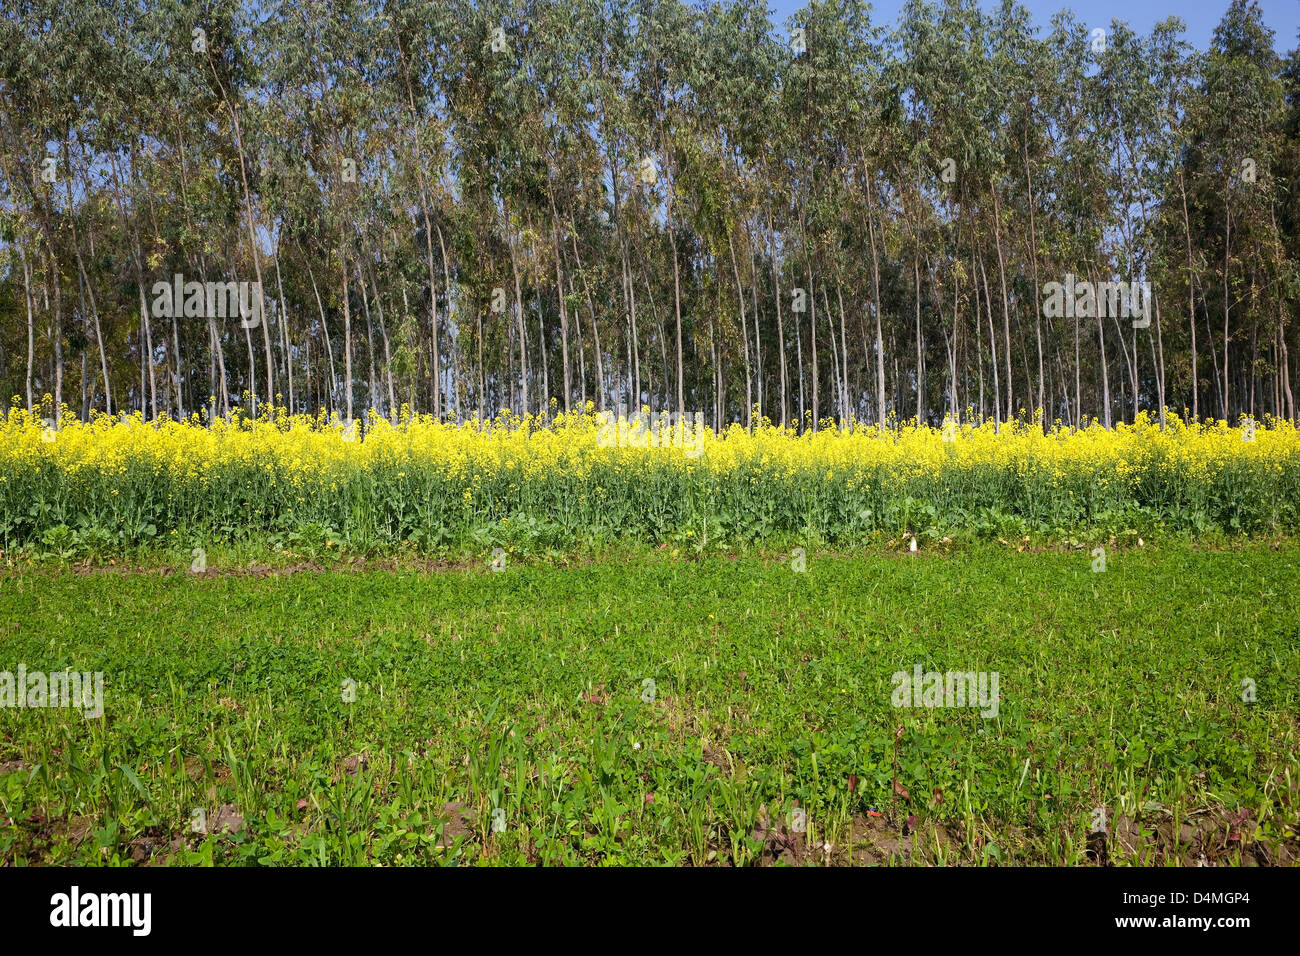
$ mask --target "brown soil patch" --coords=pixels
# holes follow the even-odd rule
[[[472,835],[476,822],[468,805],[461,802],[449,802],[442,806],[439,816],[443,823],[442,834],[438,841],[438,847],[449,848],[459,839],[466,842]],[[437,829],[431,829],[430,834],[435,833]]]

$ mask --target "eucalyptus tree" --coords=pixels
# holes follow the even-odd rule
[[[1217,398],[1221,416],[1255,411],[1259,302],[1272,300],[1284,286],[1275,210],[1278,189],[1272,174],[1281,147],[1280,128],[1284,105],[1280,66],[1272,46],[1272,33],[1263,23],[1257,4],[1234,0],[1215,31],[1193,115],[1195,123],[1186,156],[1191,221],[1202,227],[1195,232],[1203,262],[1218,264],[1205,282],[1217,285],[1222,353],[1211,358],[1217,369]],[[1208,294],[1204,302],[1207,322],[1211,319]],[[1234,377],[1233,343],[1239,352]]]
[[[634,7],[637,26],[630,45],[630,66],[633,137],[643,149],[640,168],[654,174],[641,176],[647,211],[662,212],[669,251],[675,331],[675,406],[678,414],[685,414],[685,366],[684,359],[682,250],[679,245],[682,210],[678,204],[686,197],[678,195],[676,176],[682,162],[681,153],[693,133],[685,102],[687,75],[696,56],[698,40],[691,15],[679,0],[637,0]]]
[[[433,415],[442,411],[441,366],[441,342],[436,289],[439,280],[434,247],[436,237],[442,262],[442,277],[447,303],[447,325],[452,326],[451,266],[442,227],[453,194],[448,186],[451,153],[450,78],[460,69],[454,37],[465,21],[460,6],[429,2],[403,3],[384,0],[384,45],[391,51],[379,81],[402,116],[392,118],[398,130],[392,153],[400,191],[411,196],[405,204],[414,221],[420,225],[429,300],[430,389]]]

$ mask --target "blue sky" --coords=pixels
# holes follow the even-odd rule
[[[1170,15],[1178,15],[1186,24],[1186,39],[1201,50],[1208,47],[1213,31],[1229,5],[1229,0],[1078,0],[1021,0],[1042,32],[1047,32],[1052,14],[1062,9],[1072,9],[1079,20],[1092,27],[1108,25],[1112,19],[1124,20],[1138,32],[1149,33],[1154,24]],[[1297,47],[1297,31],[1300,27],[1300,0],[1259,0],[1265,23],[1275,31],[1275,47],[1283,54]],[[902,6],[902,0],[873,0],[873,23],[894,23]],[[774,22],[781,26],[788,17],[806,5],[806,0],[768,0]],[[992,11],[999,5],[995,0],[981,0],[981,8]]]

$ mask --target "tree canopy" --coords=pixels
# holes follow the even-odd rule
[[[1096,30],[1061,12],[1042,28],[1013,0],[986,14],[974,0],[908,0],[896,24],[875,24],[862,0],[816,0],[781,25],[758,0],[482,0],[101,0],[10,0],[0,14],[0,390],[18,405],[178,416],[248,411],[429,413],[452,420],[633,406],[701,413],[715,427],[766,419],[810,429],[835,423],[1033,418],[1108,425],[1169,408],[1186,417],[1296,416],[1294,351],[1300,308],[1300,51],[1281,57],[1254,1],[1232,0],[1206,51],[1193,49],[1173,16],[1144,36],[1118,21]],[[250,283],[255,317],[158,311],[154,288],[184,282]]]

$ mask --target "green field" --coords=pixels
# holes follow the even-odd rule
[[[0,670],[103,672],[103,717],[66,709],[0,708],[0,859],[3,863],[208,864],[1003,864],[1294,864],[1300,851],[1300,606],[1300,543],[1283,539],[1234,548],[1168,542],[1109,553],[1105,573],[1093,573],[1087,549],[1025,550],[990,544],[954,551],[809,553],[804,573],[777,553],[685,559],[648,551],[583,561],[510,562],[497,574],[484,567],[239,568],[212,560],[206,574],[105,568],[23,569],[0,574]],[[997,717],[966,707],[893,707],[891,674],[922,670],[998,673]]]

